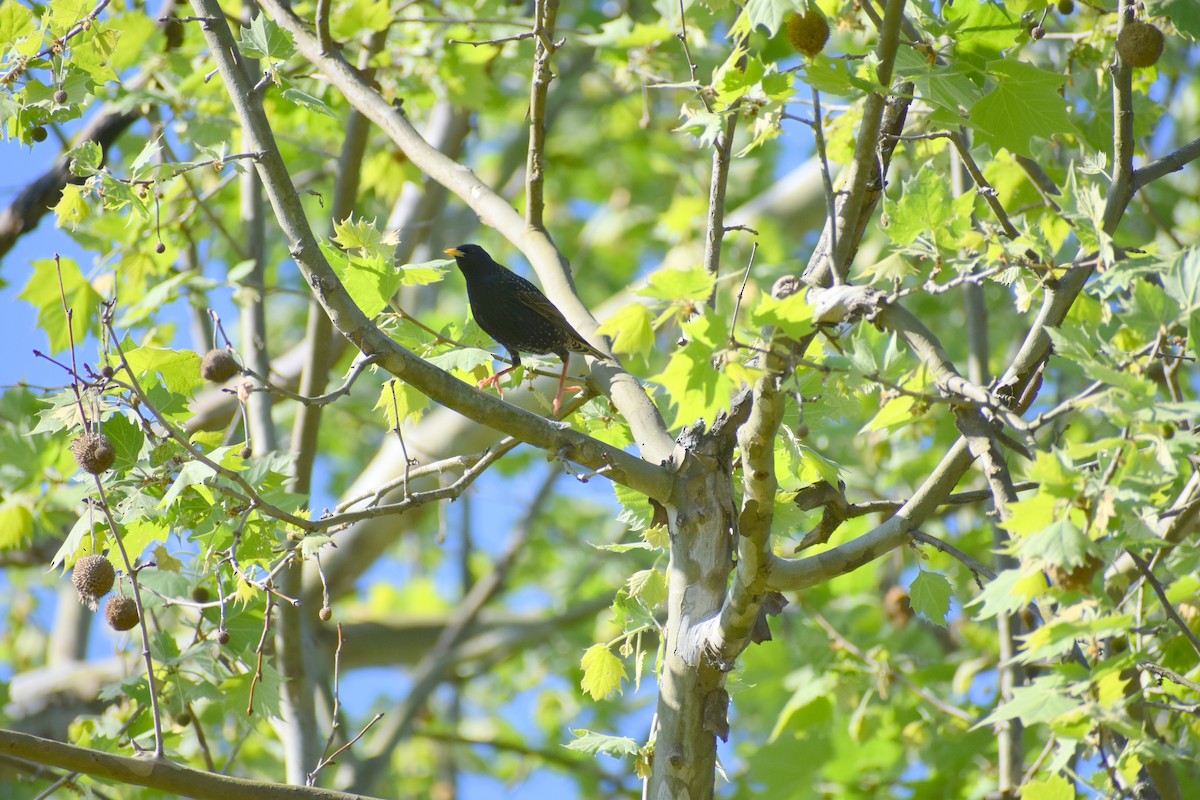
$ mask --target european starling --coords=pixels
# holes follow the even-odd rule
[[[512,366],[480,382],[480,388],[493,385],[500,391],[498,379],[521,365],[520,352],[539,354],[553,353],[563,361],[563,368],[553,406],[554,415],[558,415],[565,386],[569,353],[574,352],[601,358],[608,358],[587,342],[568,322],[563,315],[536,286],[494,261],[486,251],[474,244],[466,244],[443,251],[454,258],[466,280],[469,302],[474,319],[483,330],[507,350],[512,362]]]

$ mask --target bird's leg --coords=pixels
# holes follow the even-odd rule
[[[567,377],[568,365],[568,359],[563,359],[563,370],[561,374],[557,393],[553,405],[553,414],[558,417],[564,392],[577,393],[583,391],[583,386],[574,386],[566,387],[565,382]]]
[[[519,354],[510,352],[512,362],[511,366],[489,377],[478,382],[477,386],[482,389],[494,386],[500,398],[503,399],[503,391],[499,383],[500,379],[504,376],[521,366]]]
[[[553,414],[558,417],[564,392],[569,391],[576,393],[582,390],[582,386],[573,386],[568,389],[565,384],[569,364],[568,359],[563,359],[563,369],[560,378],[558,389],[553,404]]]

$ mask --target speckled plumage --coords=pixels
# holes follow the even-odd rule
[[[536,286],[494,261],[484,249],[475,244],[464,244],[444,251],[453,257],[466,280],[470,307],[476,323],[508,352],[513,365],[479,384],[498,386],[499,378],[521,364],[520,353],[555,354],[563,361],[563,370],[554,404],[554,412],[558,413],[565,382],[569,353],[574,352],[601,358],[607,357],[587,342],[567,321],[563,315]]]

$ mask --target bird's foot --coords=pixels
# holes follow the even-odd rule
[[[477,383],[477,387],[481,389],[485,389],[494,387],[501,400],[504,396],[499,381],[503,374],[504,373],[498,373],[487,378],[481,380]]]

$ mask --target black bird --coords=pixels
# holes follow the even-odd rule
[[[568,322],[563,315],[536,286],[494,261],[484,249],[474,244],[465,244],[443,251],[453,257],[466,280],[470,307],[476,323],[490,336],[506,349],[512,361],[512,366],[480,382],[480,388],[493,385],[500,391],[498,379],[521,365],[520,352],[539,354],[553,353],[563,361],[563,368],[553,406],[554,415],[558,415],[565,386],[569,353],[574,352],[601,358],[608,357],[589,344]]]

